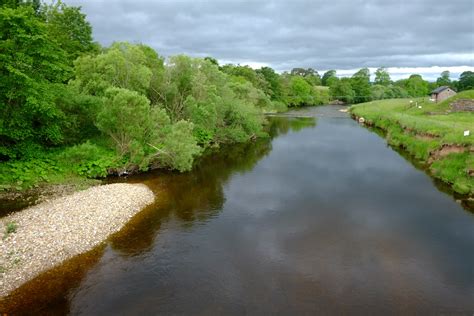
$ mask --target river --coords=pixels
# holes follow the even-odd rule
[[[98,249],[72,260],[61,267],[20,288],[8,304],[17,313],[28,311],[37,313],[98,315],[203,314],[207,315],[254,314],[447,314],[472,315],[474,311],[474,215],[462,207],[451,194],[438,185],[423,171],[387,145],[383,138],[353,121],[336,106],[300,109],[296,114],[308,118],[270,117],[272,138],[226,148],[202,159],[193,172],[183,174],[155,172],[131,178],[129,182],[144,182],[157,194],[157,202],[138,215],[126,228]]]

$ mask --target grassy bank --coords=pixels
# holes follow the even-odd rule
[[[427,98],[409,99],[395,99],[375,101],[352,106],[350,110],[353,116],[358,118],[363,117],[367,125],[381,128],[387,132],[387,141],[393,146],[402,147],[417,159],[425,163],[433,176],[451,185],[456,192],[463,194],[474,195],[474,112],[456,112],[452,110],[451,105],[457,99],[474,99],[474,90],[469,90],[460,93],[449,99],[437,104]],[[464,136],[465,130],[470,130],[470,136]]]

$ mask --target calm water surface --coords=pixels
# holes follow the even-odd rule
[[[12,310],[22,312],[95,315],[205,314],[376,314],[474,314],[474,215],[459,205],[451,195],[441,192],[430,178],[389,147],[381,137],[359,126],[346,115],[336,111],[339,107],[321,107],[302,110],[297,113],[318,118],[271,118],[271,133],[274,138],[248,145],[232,146],[204,159],[193,172],[185,174],[153,173],[134,178],[130,182],[144,182],[156,192],[158,202],[144,211],[106,245],[25,286],[15,294]]]

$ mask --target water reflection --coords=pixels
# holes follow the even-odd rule
[[[269,118],[268,131],[271,138],[264,138],[250,143],[230,145],[220,149],[208,152],[197,164],[192,172],[184,173],[157,171],[132,177],[126,180],[132,183],[144,183],[152,189],[157,197],[156,202],[134,217],[125,228],[111,237],[108,242],[115,255],[127,257],[136,257],[150,251],[160,230],[161,226],[172,218],[177,219],[182,227],[191,227],[197,222],[204,222],[217,215],[222,209],[225,200],[223,187],[233,174],[249,172],[259,160],[269,154],[272,148],[271,140],[281,134],[287,134],[290,130],[297,131],[305,127],[315,126],[315,118]],[[72,289],[78,286],[87,274],[99,261],[104,259],[104,245],[84,254],[76,257],[68,261],[61,266],[51,270],[26,284],[0,303],[0,313],[6,311],[13,314],[35,314],[42,313],[62,315],[69,312]],[[120,182],[124,179],[110,179],[110,182]]]
[[[74,314],[394,314],[472,314],[474,290],[474,215],[465,211],[447,195],[439,192],[428,177],[387,147],[383,139],[363,128],[330,107],[298,111],[301,116],[317,116],[318,119],[274,117],[268,126],[271,137],[254,143],[232,146],[204,157],[192,173],[152,173],[129,179],[133,182],[146,182],[158,196],[157,203],[140,214],[121,232],[112,238],[96,263],[91,264],[79,285],[72,284],[60,307]],[[44,311],[54,311],[57,305],[53,299]]]

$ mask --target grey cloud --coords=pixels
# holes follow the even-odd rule
[[[474,53],[474,2],[470,0],[445,1],[431,0],[407,0],[257,1],[225,1],[221,0],[205,1],[166,0],[162,1],[128,0],[66,0],[68,4],[82,6],[94,28],[94,38],[106,46],[114,41],[140,42],[151,46],[164,56],[184,53],[195,56],[212,56],[220,60],[236,62],[254,62],[267,64],[278,70],[286,70],[296,67],[312,67],[316,69],[350,69],[358,67],[375,67],[383,65],[389,67],[436,66],[472,66]]]

